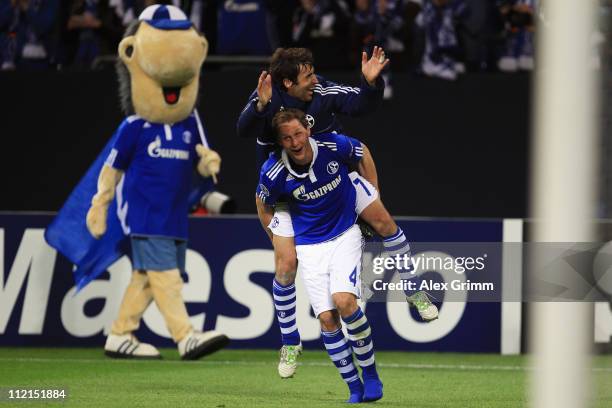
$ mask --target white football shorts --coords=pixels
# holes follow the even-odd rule
[[[356,172],[350,172],[349,177],[356,191],[356,201],[355,210],[358,215],[380,196],[377,189],[368,181]],[[287,203],[277,203],[275,207],[275,213],[268,227],[274,235],[285,237],[294,237],[294,232],[290,215]]]
[[[325,311],[336,309],[331,294],[342,292],[353,293],[358,299],[361,295],[361,281],[360,277],[361,271],[361,261],[363,246],[363,241],[360,229],[357,225],[353,226],[336,238],[326,242],[308,245],[296,245],[298,264],[298,273],[303,280],[311,305],[316,316]]]

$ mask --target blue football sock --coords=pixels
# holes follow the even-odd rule
[[[410,291],[407,285],[404,291],[406,296],[410,296],[419,291],[419,287],[421,280],[413,274],[414,268],[411,258],[411,251],[410,246],[402,229],[398,226],[396,233],[383,239],[383,245],[385,249],[384,257],[390,257],[396,259],[399,255],[400,263],[397,269],[401,280],[405,282],[413,282],[415,289]]]
[[[349,338],[349,342],[352,348],[358,363],[362,370],[362,374],[364,382],[364,388],[363,401],[374,401],[383,397],[383,386],[378,375],[375,362],[374,347],[371,336],[371,329],[366,317],[359,307],[353,314],[347,317],[343,317],[343,320],[347,326],[347,330]]]
[[[294,284],[283,286],[274,279],[273,284],[273,290],[274,304],[276,312],[276,316],[279,323],[283,345],[296,345],[300,344],[300,336],[296,322],[296,292]]]
[[[349,403],[357,403],[362,401],[363,387],[356,368],[353,363],[353,357],[351,348],[342,331],[339,329],[333,332],[322,331],[321,334],[326,349],[332,361],[337,368],[341,376],[348,386],[350,392]]]

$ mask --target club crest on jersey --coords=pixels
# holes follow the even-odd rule
[[[327,172],[331,175],[336,174],[339,168],[339,165],[337,161],[332,161],[327,164]]]
[[[147,151],[148,155],[153,158],[164,158],[168,159],[189,160],[189,151],[181,150],[177,149],[161,148],[161,139],[159,135],[148,145]]]
[[[310,192],[306,192],[306,187],[303,185],[293,190],[292,194],[294,198],[300,201],[306,201],[319,198],[323,196],[336,189],[340,184],[341,180],[341,175],[339,175],[330,182]]]
[[[182,136],[184,143],[188,144],[192,143],[191,142],[192,135],[190,131],[186,131],[184,132],[183,132]]]
[[[315,123],[315,121],[314,117],[309,114],[307,114],[306,113],[305,118],[308,124],[308,128],[313,128]]]
[[[278,227],[279,223],[279,218],[275,216],[276,217],[273,217],[271,222],[270,224],[270,228],[273,228],[271,229]]]

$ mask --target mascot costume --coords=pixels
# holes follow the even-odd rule
[[[129,26],[118,48],[119,60],[117,64],[123,108],[128,116],[119,127],[108,147],[110,151],[97,176],[97,188],[86,215],[87,231],[96,238],[93,246],[112,235],[114,211],[121,220],[121,227],[131,243],[133,274],[124,295],[117,318],[113,323],[104,348],[107,356],[119,358],[159,358],[160,354],[154,346],[139,342],[133,334],[138,328],[142,315],[153,300],[157,305],[183,360],[198,359],[227,345],[230,339],[215,331],[196,332],[191,324],[181,293],[183,283],[181,273],[185,265],[188,216],[188,200],[194,166],[202,176],[216,178],[221,162],[219,155],[208,147],[201,122],[195,108],[199,85],[200,70],[208,51],[208,42],[197,31],[181,10],[173,6],[153,5],[144,10],[137,21]],[[66,241],[66,232],[55,234],[56,226],[52,226],[47,238],[51,245],[55,235]],[[84,286],[92,277],[76,281],[78,288]],[[54,223],[60,223],[66,209],[62,209]],[[116,192],[123,204],[113,204]],[[74,262],[81,268],[84,263]],[[72,241],[80,239],[73,236]]]

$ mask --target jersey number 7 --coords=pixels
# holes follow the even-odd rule
[[[357,186],[357,185],[361,185],[367,195],[369,196],[373,195],[371,193],[363,182],[360,178],[356,178],[353,180],[353,184]]]

